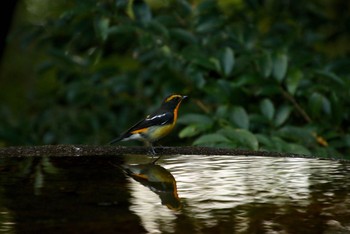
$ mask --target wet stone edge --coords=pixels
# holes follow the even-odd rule
[[[148,147],[140,147],[136,146],[132,147],[120,146],[107,146],[85,145],[43,145],[39,146],[13,146],[0,148],[0,157],[34,157],[47,156],[51,157],[78,156],[118,156],[127,154],[140,155],[150,154],[150,151]],[[333,160],[349,162],[350,161],[342,158],[322,157],[289,153],[285,153],[265,151],[257,151],[237,149],[227,148],[199,147],[191,146],[187,146],[183,147],[155,147],[156,155],[200,155],[207,156],[214,155],[237,156],[254,156],[277,157],[300,158],[311,158],[325,160]]]

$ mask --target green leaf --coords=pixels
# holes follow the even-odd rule
[[[285,106],[280,107],[277,112],[276,114],[275,121],[275,126],[280,126],[287,120],[290,115],[292,109],[288,106],[284,105]]]
[[[323,111],[327,114],[329,115],[332,114],[331,102],[330,102],[328,98],[322,95],[323,96],[322,103],[323,104],[322,107]]]
[[[222,22],[220,19],[216,18],[209,18],[200,22],[195,28],[196,32],[201,33],[211,33],[209,32],[213,31],[221,26]]]
[[[221,134],[217,133],[213,133],[211,134],[207,134],[200,137],[193,142],[193,145],[211,145],[221,143],[228,143],[230,142],[226,137]]]
[[[218,107],[215,114],[216,117],[221,118],[228,119],[228,115],[229,111],[228,110],[228,105],[222,105],[218,106]]]
[[[232,119],[235,124],[239,127],[244,129],[248,129],[249,127],[249,118],[247,113],[243,107],[235,107],[233,110],[233,112]]]
[[[217,68],[215,64],[208,57],[204,55],[202,51],[199,51],[197,47],[193,46],[187,46],[182,52],[182,54],[183,58],[189,62],[204,68],[215,71]]]
[[[199,72],[191,72],[189,75],[189,79],[194,83],[195,87],[199,88],[197,89],[202,89],[206,83],[206,81],[204,77],[203,78],[203,73],[202,73],[198,71]]]
[[[273,76],[277,81],[281,82],[285,77],[288,65],[288,59],[287,55],[283,53],[278,53],[280,54],[277,54],[274,61],[273,70]]]
[[[197,38],[190,32],[180,28],[170,29],[170,34],[172,39],[176,39],[183,42],[190,44],[196,44],[197,42]]]
[[[346,134],[343,138],[342,140],[344,141],[344,145],[347,147],[350,147],[350,134]]]
[[[261,134],[255,134],[256,137],[260,145],[260,148],[262,148],[261,145],[265,146],[267,149],[271,149],[271,144],[272,146],[271,140],[267,135]]]
[[[221,70],[221,66],[220,63],[218,59],[213,57],[210,57],[209,60],[214,66],[215,70],[218,72],[222,71]]]
[[[138,28],[128,25],[119,25],[117,26],[111,26],[109,29],[109,34],[122,34],[124,36],[128,34],[134,33],[137,29]]]
[[[182,115],[178,120],[179,123],[186,124],[198,124],[207,125],[211,126],[213,124],[213,120],[207,116],[206,115],[196,114],[184,114],[186,115]]]
[[[150,8],[147,3],[146,3],[142,1],[134,1],[132,5],[133,15],[134,13],[135,20],[139,21],[143,23],[149,23],[152,18],[152,14]]]
[[[190,125],[186,127],[180,131],[179,136],[181,138],[192,137],[201,133],[204,129],[202,126],[202,130],[200,126],[196,125]]]
[[[317,70],[316,73],[317,74],[329,79],[330,79],[336,83],[340,84],[338,85],[343,85],[345,84],[343,80],[338,76],[335,73],[328,71]]]
[[[317,92],[315,92],[310,96],[309,101],[309,108],[312,114],[315,115],[319,115],[321,111],[323,103],[323,95]]]
[[[259,62],[260,69],[263,76],[264,77],[266,78],[270,76],[272,72],[273,66],[273,64],[271,54],[269,51],[264,51],[263,55],[258,62]]]
[[[171,56],[172,52],[170,48],[171,47],[169,47],[165,45],[161,47],[160,50],[161,52],[162,50],[163,55],[166,56]]]
[[[109,19],[104,17],[104,18],[97,19],[95,22],[95,28],[96,32],[100,39],[101,38],[104,42],[107,38],[109,33],[109,27],[110,21]]]
[[[236,131],[239,136],[240,136],[239,141],[243,144],[249,147],[250,149],[254,150],[258,150],[259,146],[259,143],[257,139],[254,134],[249,131],[242,129],[237,129]]]
[[[332,109],[331,108],[331,103],[328,98],[327,98],[323,95],[317,92],[315,92],[310,96],[309,101],[309,107],[312,113],[317,116],[321,115],[321,111],[322,111],[327,114],[331,114]]]
[[[300,127],[290,126],[287,125],[279,129],[275,134],[289,141],[299,142],[305,144],[311,144],[314,142],[314,138],[312,135],[311,130],[304,127]]]
[[[221,96],[228,97],[232,92],[231,84],[228,80],[222,79],[221,79],[216,82],[217,84],[218,89],[219,91],[219,95]]]
[[[273,149],[277,150],[275,151],[285,152],[285,150],[288,146],[288,144],[280,138],[275,136],[273,136],[272,138],[271,136],[271,141],[273,144]]]
[[[178,4],[179,8],[179,10],[180,14],[186,16],[191,15],[192,11],[192,4],[191,6],[190,2],[186,1],[177,1],[176,3]],[[166,1],[169,2],[171,3],[171,1]]]
[[[226,47],[222,53],[221,58],[221,63],[222,71],[225,77],[229,76],[233,69],[235,61],[234,57],[234,53],[232,49],[228,47]]]
[[[165,35],[163,36],[168,37],[169,35],[168,29],[160,22],[156,20],[153,20],[149,22],[148,27],[150,30],[151,28],[154,33],[154,34],[161,35]]]
[[[254,134],[247,130],[243,129],[234,129],[230,127],[228,127],[221,130],[220,129],[220,133],[224,134],[228,139],[233,141],[239,143],[238,145],[240,145],[244,147],[246,147],[253,150],[258,150],[259,146],[259,143],[256,136]]]
[[[296,144],[291,143],[286,146],[285,151],[289,153],[300,154],[307,155],[311,155],[311,153],[308,149],[301,145],[297,144]]]
[[[280,94],[281,90],[280,91],[280,86],[277,84],[273,83],[271,84],[265,84],[258,87],[257,92],[258,95],[267,96],[272,96],[278,94]]]
[[[270,120],[272,120],[274,116],[275,112],[275,109],[273,104],[270,99],[264,99],[260,104],[260,109],[263,115],[269,119]]]
[[[288,75],[286,79],[286,84],[288,92],[293,95],[295,94],[295,90],[296,91],[300,81],[303,77],[303,73],[299,70],[295,70],[288,74]]]

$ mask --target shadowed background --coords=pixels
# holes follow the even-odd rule
[[[157,108],[165,96],[175,92],[187,95],[191,98],[180,108],[179,123],[175,132],[161,142],[162,145],[200,145],[309,154],[339,156],[346,156],[349,152],[350,141],[349,128],[349,54],[350,16],[349,3],[340,0],[306,1],[242,1],[238,0],[204,1],[162,1],[158,0],[140,1],[56,1],[25,0],[18,1],[13,16],[11,31],[7,34],[4,53],[1,58],[0,83],[0,146],[52,144],[105,144],[135,122]],[[2,16],[7,20],[11,19],[11,7]],[[7,33],[5,26],[1,33]]]

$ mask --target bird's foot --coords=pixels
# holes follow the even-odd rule
[[[153,164],[154,164],[160,159],[162,155],[161,155],[155,159],[152,163]]]

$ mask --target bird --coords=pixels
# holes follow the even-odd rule
[[[164,137],[170,133],[174,127],[176,123],[178,115],[178,110],[181,102],[188,97],[177,94],[173,94],[166,97],[163,101],[159,109],[154,112],[138,122],[123,133],[117,138],[111,141],[109,144],[113,144],[122,141],[136,140],[140,140],[144,142],[149,146],[150,146],[151,152],[154,156],[156,154],[153,146],[153,143]]]

